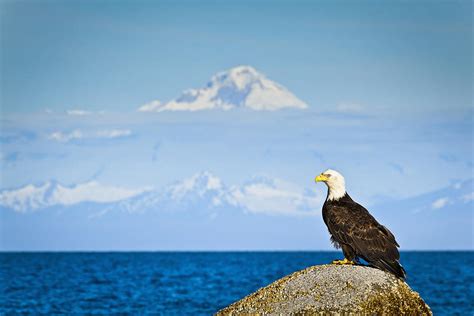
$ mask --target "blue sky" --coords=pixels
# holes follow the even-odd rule
[[[198,86],[218,71],[242,64],[252,65],[277,81],[281,81],[298,96],[314,106],[329,108],[342,100],[357,101],[369,106],[405,110],[467,109],[470,101],[471,55],[471,2],[357,2],[301,2],[277,1],[269,5],[266,1],[238,2],[123,2],[90,1],[44,2],[23,1],[19,2],[4,2],[2,6],[3,46],[4,109],[8,111],[29,111],[45,108],[60,109],[77,106],[95,109],[127,110],[158,97],[164,100],[174,98],[182,89]]]
[[[472,176],[472,2],[349,2],[339,1],[215,2],[81,1],[2,2],[1,111],[1,192],[18,190],[15,196],[28,197],[28,206],[13,208],[3,194],[1,249],[311,249],[330,249],[328,235],[319,213],[327,188],[313,183],[314,176],[329,167],[344,173],[350,195],[365,205],[401,240],[402,249],[472,249]],[[257,111],[246,109],[140,113],[137,108],[156,99],[164,103],[178,97],[184,89],[204,87],[214,74],[241,65],[249,65],[284,87],[309,106],[305,109]],[[416,222],[428,218],[423,228],[424,239],[417,234]],[[169,196],[177,188],[188,188],[187,194]],[[54,180],[47,193],[37,189]],[[397,218],[393,205],[403,208]],[[158,196],[160,201],[143,205]],[[216,196],[222,204],[214,205]]]

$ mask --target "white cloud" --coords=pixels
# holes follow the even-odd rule
[[[96,136],[99,138],[116,138],[129,136],[132,134],[131,130],[125,129],[114,129],[110,130],[101,130],[96,133]]]
[[[342,103],[336,106],[336,111],[342,113],[361,113],[364,111],[364,107],[362,105],[355,103]]]
[[[74,116],[87,116],[92,114],[92,112],[79,109],[71,109],[73,110],[68,110],[66,111],[67,115]]]
[[[94,112],[95,111],[89,111],[81,109],[71,109],[65,111],[68,116],[75,116],[82,117],[94,115],[101,115],[105,114],[105,110],[104,112],[103,110]],[[52,114],[52,111],[51,112]]]
[[[127,129],[119,129],[101,130],[89,132],[85,132],[77,129],[70,132],[64,132],[58,131],[51,133],[48,137],[48,139],[60,142],[69,142],[74,140],[87,139],[109,139],[125,137],[132,135],[131,130]]]
[[[66,133],[59,131],[51,133],[48,137],[49,139],[54,140],[60,142],[68,142],[72,140],[81,139],[85,136],[84,135],[81,130],[75,130],[69,133]]]
[[[474,200],[474,192],[473,192],[463,195],[462,200],[463,198],[464,203],[465,201],[466,203]]]
[[[249,66],[238,66],[227,71],[221,72],[213,76],[208,84],[204,88],[198,89],[191,89],[184,91],[180,97],[163,104],[157,100],[141,106],[137,111],[148,112],[177,111],[194,111],[214,109],[228,110],[240,107],[248,108],[254,110],[260,110],[273,111],[285,108],[295,108],[302,109],[307,108],[307,104],[300,100],[287,89],[281,85],[268,79],[253,68]]]
[[[431,206],[432,206],[433,209],[440,209],[444,207],[449,203],[449,199],[446,197],[442,197],[444,198],[440,198],[434,201]]]
[[[154,100],[138,108],[138,111],[143,112],[158,112],[162,104],[161,101],[157,100]]]
[[[43,208],[59,205],[68,206],[84,202],[107,203],[116,202],[133,197],[150,190],[150,188],[145,188],[131,189],[118,186],[103,185],[96,181],[92,181],[71,186],[64,186],[60,184],[52,182],[47,182],[38,186],[30,184],[18,189],[10,190],[5,190],[0,193],[0,205],[14,210],[20,212],[32,211]]]

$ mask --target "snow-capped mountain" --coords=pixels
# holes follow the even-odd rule
[[[257,213],[287,215],[311,215],[315,213],[322,202],[324,197],[322,192],[306,190],[298,186],[279,179],[264,177],[254,178],[242,185],[226,186],[220,178],[209,172],[205,171],[159,189],[142,188],[138,189],[127,189],[102,185],[94,181],[67,187],[54,182],[48,182],[38,186],[30,185],[14,190],[5,190],[0,192],[0,206],[20,212],[26,212],[58,206],[63,207],[69,207],[86,201],[95,204],[97,210],[104,214],[111,211],[124,211],[128,213],[138,213],[150,211],[169,212],[181,211],[200,212],[214,212],[220,210],[239,210],[247,213]]]
[[[221,179],[206,171],[204,171],[160,189],[150,191],[120,202],[113,206],[113,208],[130,212],[159,211],[187,211],[193,209],[197,211],[207,210],[222,206],[229,206],[228,201],[228,188],[222,183]]]
[[[292,108],[303,109],[307,107],[307,104],[298,98],[285,87],[267,78],[250,66],[238,66],[226,71],[221,72],[213,76],[206,86],[200,89],[190,89],[185,91],[177,98],[166,103],[162,103],[156,100],[142,106],[138,110],[144,112],[181,111],[195,111],[211,109],[217,109],[228,110],[236,108],[246,108],[254,110],[263,110],[270,111],[279,110],[285,108]]]
[[[78,205],[85,202],[89,203],[89,208],[104,214],[117,211],[129,213],[158,212],[187,212],[195,214],[216,213],[233,210],[245,213],[298,216],[319,214],[326,192],[320,188],[304,188],[280,179],[267,177],[255,177],[239,185],[227,185],[217,176],[205,171],[194,174],[190,177],[160,188],[138,188],[134,189],[104,185],[94,181],[67,186],[51,181],[38,185],[29,185],[16,189],[0,191],[0,208],[11,209],[17,212],[27,212],[55,207],[66,208]],[[441,216],[449,216],[469,211],[473,202],[472,179],[454,184],[443,189],[407,199],[399,200],[384,199],[384,202],[369,206],[370,210],[377,212],[382,211],[385,218],[401,216],[406,219],[414,217],[424,218],[427,214]]]
[[[189,211],[198,212],[204,210],[208,211],[237,209],[247,213],[258,213],[288,215],[313,215],[322,203],[324,196],[322,192],[303,189],[296,185],[277,179],[266,177],[257,177],[241,185],[226,186],[221,179],[209,172],[200,172],[191,177],[175,183],[162,190],[148,192],[124,201],[113,207],[132,212],[142,212],[148,210],[175,211]]]
[[[18,212],[24,212],[33,211],[59,205],[68,206],[85,202],[101,203],[102,204],[111,203],[130,198],[149,190],[150,188],[130,189],[119,187],[102,185],[96,181],[92,181],[71,186],[65,186],[60,184],[55,181],[48,181],[40,185],[29,184],[21,188],[9,190],[4,190],[0,192],[0,206],[12,209]]]
[[[233,231],[232,236],[240,236],[248,227],[249,221],[258,221],[261,227],[270,228],[278,236],[290,222],[299,227],[304,227],[305,235],[315,232],[321,238],[327,239],[326,229],[321,219],[321,208],[326,195],[324,188],[314,186],[308,189],[282,180],[265,177],[256,177],[240,185],[226,186],[221,179],[208,172],[200,172],[190,177],[159,189],[127,189],[99,184],[94,181],[67,187],[52,181],[39,185],[28,185],[17,189],[0,191],[0,212],[5,229],[18,224],[26,233],[20,236],[28,236],[30,225],[42,225],[46,228],[64,229],[72,236],[81,235],[84,230],[93,229],[102,234],[105,223],[120,236],[123,232],[124,225],[132,225],[144,230],[143,237],[158,236],[157,242],[172,240],[182,235],[182,230],[193,229],[200,231],[215,230],[218,237],[227,238],[229,231]],[[369,211],[395,234],[402,247],[410,242],[413,248],[422,248],[431,243],[438,249],[452,249],[448,236],[454,233],[459,237],[456,246],[460,249],[472,249],[473,179],[449,185],[443,189],[400,200],[386,198],[375,204],[368,205]],[[24,239],[15,239],[16,234],[12,232],[3,235],[12,240],[20,247]],[[269,221],[268,215],[280,215]],[[210,241],[196,240],[197,245]],[[251,232],[257,236],[261,234],[259,230]],[[69,221],[68,227],[64,228],[64,223]],[[123,243],[130,242],[124,236]],[[22,214],[33,211],[37,211],[33,214]]]
[[[52,204],[53,195],[55,190],[58,188],[58,184],[51,181],[49,181],[37,186],[30,184],[15,190],[5,190],[0,193],[0,205],[7,207],[19,212],[24,212],[28,210],[33,210],[47,207]]]

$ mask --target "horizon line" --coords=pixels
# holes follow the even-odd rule
[[[247,250],[243,249],[231,250],[206,250],[202,249],[198,250],[165,250],[160,250],[0,250],[0,253],[131,253],[129,252],[136,253],[222,253],[239,252],[243,253],[256,252],[322,252],[333,252],[338,253],[341,251],[334,249],[336,250],[286,250],[282,249],[272,250]],[[474,249],[408,249],[406,250],[398,250],[401,252],[474,252]]]

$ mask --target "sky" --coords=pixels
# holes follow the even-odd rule
[[[0,6],[1,21],[0,250],[320,250],[331,249],[328,233],[320,216],[327,189],[313,178],[328,167],[338,170],[345,176],[348,192],[395,234],[402,250],[425,249],[472,249],[473,241],[472,3],[468,1],[272,1],[205,1],[200,3],[189,1],[1,1]],[[229,71],[243,65],[257,71],[251,79],[258,81],[263,90],[250,89],[253,98],[210,78],[224,71],[233,83],[249,79]],[[182,91],[191,89],[204,96],[225,85],[218,95],[223,104]],[[180,111],[156,109],[173,104],[188,108]],[[301,106],[275,107],[296,98]],[[272,104],[267,110],[254,110],[258,102]],[[156,104],[155,110],[146,112],[138,110],[145,105]],[[191,112],[191,104],[207,108]]]

